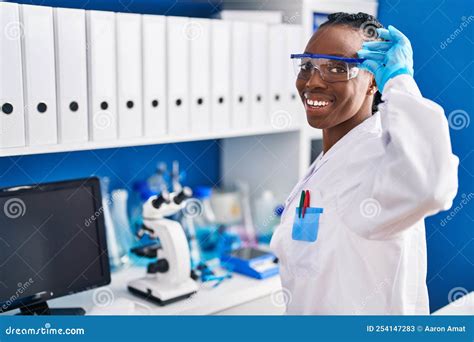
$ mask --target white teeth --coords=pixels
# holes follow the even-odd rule
[[[320,107],[324,107],[330,104],[326,101],[314,101],[307,98],[306,101],[307,104],[311,106]]]

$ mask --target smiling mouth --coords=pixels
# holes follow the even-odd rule
[[[307,94],[304,94],[304,101],[307,107],[320,109],[328,106],[334,102],[332,101],[314,98],[309,98]]]
[[[309,99],[306,99],[306,104],[311,107],[319,108],[323,108],[329,105],[330,103],[331,102],[323,101],[313,101]]]

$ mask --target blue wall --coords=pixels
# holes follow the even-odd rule
[[[0,187],[24,184],[34,184],[51,181],[78,178],[96,175],[109,177],[111,181],[110,185],[111,189],[124,188],[131,191],[134,182],[146,179],[155,171],[158,162],[166,161],[170,170],[172,160],[179,160],[181,171],[185,172],[185,184],[190,186],[203,185],[213,186],[218,184],[219,176],[219,141],[212,140],[186,143],[133,147],[36,155],[28,156],[6,157],[0,158]]]
[[[451,209],[426,220],[428,248],[428,274],[427,281],[429,289],[431,310],[435,310],[449,302],[449,294],[452,288],[451,297],[464,292],[460,287],[474,292],[474,197],[473,179],[474,175],[474,120],[466,127],[467,122],[474,113],[474,16],[474,8],[472,0],[381,0],[379,4],[379,19],[386,26],[391,23],[407,35],[411,41],[414,50],[415,66],[415,78],[424,96],[433,100],[443,107],[447,116],[455,110],[466,111],[452,113],[461,121],[453,120],[451,127],[460,129],[450,129],[454,153],[460,158],[459,177],[459,191]],[[451,212],[453,217],[450,221],[442,221]],[[446,41],[452,34],[454,38],[451,42]],[[462,31],[455,31],[462,27]]]

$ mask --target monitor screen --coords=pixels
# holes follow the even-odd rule
[[[97,177],[79,180],[44,184],[30,187],[20,187],[0,190],[0,312],[14,309],[24,299],[50,299],[109,284],[110,276],[99,182]]]

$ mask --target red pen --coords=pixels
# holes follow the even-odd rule
[[[304,204],[303,209],[302,216],[304,219],[305,212],[307,207],[310,207],[310,194],[309,190],[306,190]]]

